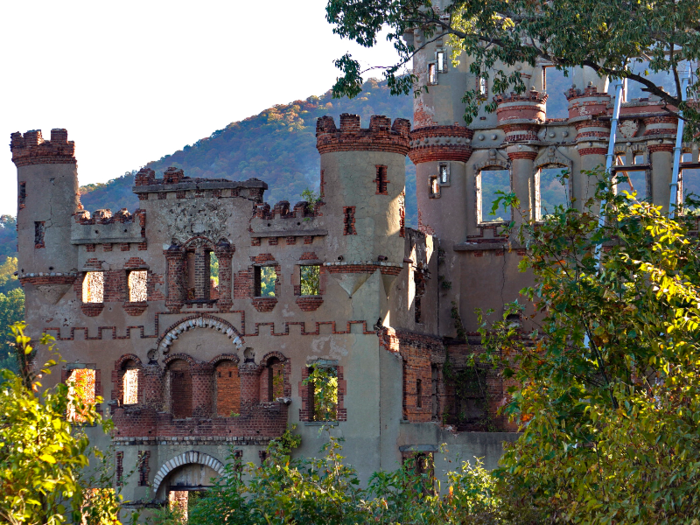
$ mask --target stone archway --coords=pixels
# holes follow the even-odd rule
[[[176,472],[190,466],[199,465],[210,469],[220,476],[224,474],[224,464],[217,459],[205,453],[194,451],[190,451],[173,458],[162,465],[154,478],[153,485],[154,493],[158,495],[162,492],[164,496],[168,487],[163,487],[163,481]]]
[[[156,347],[161,353],[161,355],[167,355],[170,350],[170,346],[178,339],[179,334],[198,328],[206,328],[220,332],[227,336],[232,342],[237,349],[241,349],[244,343],[243,337],[233,325],[223,319],[214,316],[203,314],[205,315],[195,315],[187,317],[167,329],[158,341]]]

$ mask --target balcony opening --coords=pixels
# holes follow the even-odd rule
[[[70,406],[67,416],[70,422],[83,423],[87,421],[86,414],[89,407],[95,404],[96,396],[96,370],[88,368],[77,368],[70,371],[67,380],[69,398],[77,401]]]

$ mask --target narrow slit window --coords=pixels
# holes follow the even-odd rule
[[[440,195],[440,188],[439,181],[437,176],[432,176],[429,180],[429,184],[430,198],[438,198]]]
[[[387,172],[387,166],[376,166],[376,179],[375,179],[377,187],[376,190],[376,194],[387,194],[388,187]]]
[[[549,214],[554,213],[556,205],[566,208],[568,202],[567,195],[567,181],[562,177],[568,170],[562,167],[542,168],[539,173],[539,213],[538,218],[540,219]]]
[[[81,423],[87,421],[86,412],[89,406],[94,405],[96,398],[96,370],[87,368],[79,368],[71,371],[67,381],[69,398],[78,402],[69,407],[67,416],[70,421]]]
[[[306,265],[300,267],[301,296],[313,296],[320,295],[320,265]]]
[[[82,286],[82,299],[83,303],[104,303],[104,274],[101,272],[87,272],[84,278]]]
[[[219,299],[219,260],[213,251],[209,252],[210,261],[209,266],[210,288],[210,299]]]
[[[268,380],[268,401],[272,402],[279,398],[284,397],[284,363],[277,358],[272,357],[269,361],[267,366]]]
[[[147,301],[147,270],[129,271],[128,280],[129,302],[143,302]]]
[[[439,176],[440,184],[447,184],[449,183],[449,179],[448,166],[445,164],[440,164],[439,167]]]
[[[240,378],[237,364],[234,361],[226,360],[220,362],[216,365],[215,374],[216,410],[216,414],[220,417],[232,417],[240,412]]]
[[[422,389],[422,380],[417,378],[416,383],[416,404],[417,408],[422,408],[422,398],[423,394]]]
[[[132,405],[138,403],[139,373],[137,368],[129,368],[124,371],[122,382],[123,392],[123,405]]]
[[[18,200],[19,208],[22,209],[25,207],[26,201],[26,182],[21,182],[19,186]]]
[[[494,214],[492,210],[494,204],[501,193],[507,194],[511,193],[510,174],[508,170],[482,170],[479,177],[480,217],[481,222],[503,222],[506,218],[506,212],[501,205]]]
[[[437,84],[437,67],[436,63],[432,63],[428,64],[428,84],[433,85]]]
[[[149,467],[149,463],[150,451],[140,451],[138,454],[138,467],[139,477],[138,486],[148,486],[148,476],[150,471]]]
[[[478,92],[482,97],[486,97],[488,93],[487,83],[487,79],[483,76],[479,76],[477,80],[477,84]]]
[[[271,266],[255,267],[255,297],[275,297],[275,286],[277,278],[275,267]]]
[[[438,50],[436,53],[436,57],[437,67],[438,71],[442,73],[446,72],[446,69],[445,54],[443,50]]]
[[[45,248],[45,221],[35,221],[35,248]]]
[[[439,400],[438,396],[439,386],[439,372],[438,368],[436,364],[431,364],[431,405],[432,419],[438,419],[439,415]]]
[[[355,220],[355,205],[350,207],[344,207],[344,235],[356,235]]]

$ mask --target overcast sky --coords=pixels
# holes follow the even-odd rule
[[[0,159],[0,214],[16,214],[16,173],[8,146],[11,132],[41,129],[47,139],[52,128],[65,128],[76,145],[80,184],[107,181],[201,139],[231,122],[255,115],[269,106],[321,94],[331,87],[338,73],[331,61],[349,51],[366,64],[390,64],[394,51],[385,43],[370,51],[340,40],[324,19],[326,0],[268,0],[264,2],[151,0],[89,1],[0,0],[0,136],[4,145]]]

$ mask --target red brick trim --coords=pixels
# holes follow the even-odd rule
[[[125,302],[123,306],[126,313],[130,316],[139,316],[145,312],[148,306],[148,302]]]
[[[660,144],[658,145],[649,145],[647,149],[648,149],[649,153],[662,152],[673,152],[674,148],[674,144]]]
[[[89,317],[95,317],[99,315],[104,308],[104,303],[81,303],[81,310],[83,314]]]
[[[331,152],[350,151],[377,151],[407,155],[409,148],[410,121],[403,119],[396,119],[392,126],[390,118],[375,115],[371,116],[369,128],[365,129],[360,128],[360,119],[359,115],[341,114],[340,119],[340,129],[336,128],[333,117],[325,116],[318,119],[316,128],[317,148],[321,155]]]
[[[380,263],[346,264],[332,263],[328,263],[323,267],[330,273],[374,273],[378,268],[383,275],[399,275],[403,269],[401,266],[383,265]]]
[[[53,129],[51,133],[51,140],[45,141],[40,130],[27,131],[24,135],[18,132],[11,135],[11,142],[12,160],[17,167],[33,165],[58,164],[76,164],[74,141],[67,141],[67,131],[63,129]]]
[[[319,296],[301,296],[296,298],[296,303],[303,312],[309,312],[317,310],[323,303],[323,297]]]
[[[254,308],[259,312],[265,313],[266,312],[271,312],[277,304],[278,300],[276,297],[255,297],[252,301]]]
[[[605,148],[583,148],[578,150],[580,156],[593,155],[606,155],[607,153],[607,149]]]
[[[508,156],[510,160],[516,160],[520,159],[535,160],[539,152],[534,151],[532,152],[508,152]]]

